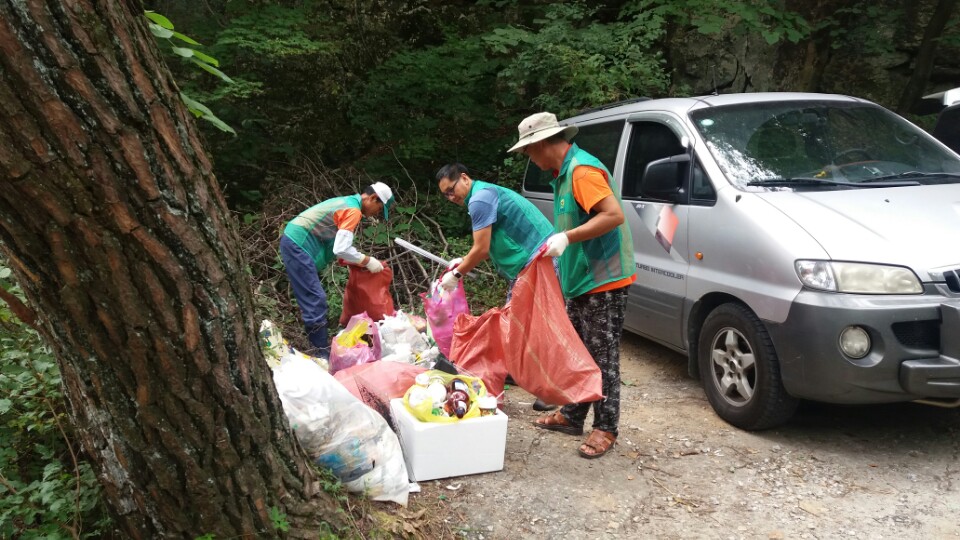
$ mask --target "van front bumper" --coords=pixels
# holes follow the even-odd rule
[[[936,398],[949,398],[960,397],[960,305],[953,303],[940,304],[940,354],[936,357],[907,360],[902,362],[900,370],[900,382],[904,390],[912,394]]]
[[[765,322],[779,356],[783,381],[787,392],[796,397],[834,403],[860,404],[905,401],[928,398],[960,399],[960,301],[935,294],[912,296],[877,296],[832,294],[804,291],[797,296],[785,321],[781,324]],[[853,359],[842,353],[838,337],[847,326],[858,326],[866,330],[871,339],[872,349],[863,359]]]

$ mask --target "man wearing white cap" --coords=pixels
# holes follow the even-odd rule
[[[337,258],[351,264],[362,266],[374,273],[384,270],[382,263],[374,257],[362,254],[353,246],[354,232],[362,216],[371,217],[383,213],[384,219],[388,219],[388,211],[394,200],[392,189],[382,182],[376,182],[365,189],[363,193],[329,199],[304,211],[288,223],[280,240],[280,253],[297,302],[299,306],[309,341],[315,348],[314,355],[328,358],[330,349],[327,324],[327,299],[318,274]]]
[[[593,430],[579,449],[580,456],[591,459],[604,455],[613,445],[618,434],[620,377],[619,350],[628,287],[636,278],[632,238],[622,211],[618,187],[611,173],[598,159],[570,141],[579,129],[575,126],[560,126],[554,114],[544,112],[532,115],[519,123],[519,141],[509,150],[523,153],[542,170],[554,172],[554,234],[547,239],[545,255],[559,258],[561,288],[567,301],[567,314],[582,340],[601,370],[603,399],[595,402],[566,405],[554,413],[537,419],[536,427],[575,435],[581,434],[587,413],[593,408]]]

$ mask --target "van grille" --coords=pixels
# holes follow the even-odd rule
[[[898,341],[904,348],[919,349],[927,349],[938,350],[940,342],[940,328],[939,321],[930,320],[926,321],[913,321],[893,323],[892,330]]]
[[[953,292],[960,292],[960,269],[955,269],[953,270],[947,270],[943,272],[944,277],[947,285],[949,289]]]

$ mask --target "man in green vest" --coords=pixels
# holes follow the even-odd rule
[[[382,263],[372,256],[362,254],[353,246],[354,232],[362,217],[374,217],[382,212],[385,220],[394,199],[392,190],[383,182],[376,182],[365,189],[363,193],[326,200],[302,212],[288,223],[280,240],[280,252],[293,292],[298,304],[309,341],[315,348],[312,354],[328,358],[330,349],[327,324],[327,299],[318,274],[338,258],[350,264],[362,266],[374,273],[384,270]]]
[[[518,274],[538,255],[538,251],[553,232],[553,226],[534,205],[512,190],[493,184],[470,178],[466,166],[459,163],[444,165],[436,174],[439,189],[447,199],[456,204],[467,207],[472,222],[473,244],[469,252],[462,258],[453,259],[448,270],[441,278],[441,286],[447,290],[454,290],[464,275],[488,258],[492,261],[498,272],[510,281],[507,298],[508,302]],[[537,399],[533,406],[535,410],[545,411],[557,408]]]
[[[636,279],[632,238],[622,210],[618,186],[611,173],[597,158],[570,142],[579,129],[575,126],[560,126],[554,114],[545,112],[532,115],[519,123],[519,141],[509,150],[523,153],[542,170],[554,172],[554,233],[547,241],[545,255],[559,258],[561,288],[567,301],[567,314],[601,371],[603,399],[595,402],[566,405],[551,415],[537,419],[536,427],[576,435],[581,435],[588,411],[593,408],[593,430],[579,449],[580,456],[591,459],[601,457],[612,447],[618,434],[620,377],[619,350],[628,288]]]

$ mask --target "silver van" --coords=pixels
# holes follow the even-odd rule
[[[755,93],[634,101],[589,111],[562,122],[580,126],[575,142],[607,164],[619,183],[625,216],[632,228],[638,280],[630,287],[625,329],[687,354],[690,375],[701,378],[707,397],[717,414],[732,425],[751,430],[768,428],[788,421],[801,398],[846,405],[916,400],[943,406],[960,406],[960,156],[916,126],[872,102],[847,96],[794,93]],[[551,175],[528,163],[522,194],[552,218]]]

